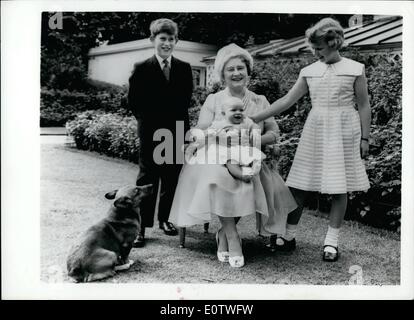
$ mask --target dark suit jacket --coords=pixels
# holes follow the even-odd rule
[[[165,128],[170,130],[175,134],[176,121],[184,121],[185,133],[189,128],[189,120],[188,109],[190,104],[193,87],[192,71],[190,64],[172,57],[171,62],[170,81],[166,80],[155,55],[150,58],[142,62],[135,65],[134,70],[129,80],[128,105],[138,121],[138,134],[140,138],[140,165],[144,166],[143,160],[148,165],[152,164],[152,156],[153,149],[161,142],[153,142],[153,135],[155,131],[161,128]]]

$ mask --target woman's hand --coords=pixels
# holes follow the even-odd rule
[[[368,156],[369,152],[369,142],[365,140],[361,140],[360,146],[361,156],[364,159]]]
[[[261,137],[260,141],[262,146],[270,145],[275,144],[278,142],[279,138],[279,132],[280,132],[279,128],[277,124],[274,120],[272,121],[265,121],[264,124],[264,131]]]

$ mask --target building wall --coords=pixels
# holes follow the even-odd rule
[[[132,51],[108,54],[89,57],[88,75],[91,79],[103,81],[119,85],[128,84],[128,79],[133,69],[134,63],[145,60],[153,54],[153,50],[150,48],[138,51]]]
[[[127,84],[135,63],[142,61],[150,57],[155,53],[151,43],[148,39],[144,39],[120,44],[103,46],[91,49],[89,53],[89,65],[88,76],[93,79],[121,85]],[[206,64],[201,60],[206,56],[211,55],[216,53],[216,47],[214,46],[185,41],[180,40],[177,44],[173,55],[177,58],[190,63],[193,68],[193,74],[201,76],[198,85],[206,86]]]

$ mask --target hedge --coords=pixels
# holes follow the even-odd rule
[[[127,107],[127,98],[128,86],[120,86],[95,80],[89,80],[83,85],[82,89],[74,90],[50,88],[46,87],[41,87],[40,116],[40,127],[64,126],[67,121],[75,119],[76,115],[87,110],[102,110],[106,112],[122,114],[130,117],[132,114]],[[205,88],[198,87],[194,89],[191,101],[191,108],[200,106],[205,100],[209,92]]]
[[[40,114],[40,127],[60,126],[64,126],[67,121],[75,118],[78,113],[88,110],[103,110],[107,112],[117,112],[126,115],[131,115],[126,109],[126,98],[127,88],[103,82],[93,80],[89,80],[82,90],[76,90],[58,89],[43,87],[41,89]]]
[[[95,151],[106,154],[110,156],[122,158],[134,162],[138,162],[139,141],[137,134],[137,122],[135,118],[131,116],[124,116],[112,113],[106,113],[100,110],[95,111],[87,111],[78,115],[75,120],[68,121],[66,125],[67,131],[74,139],[77,148],[85,150]]]

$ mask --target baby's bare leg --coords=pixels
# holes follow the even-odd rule
[[[231,163],[229,160],[226,164],[226,166],[231,175],[236,179],[241,180],[245,182],[250,182],[252,178],[250,175],[244,175],[242,169],[242,167],[238,164]]]

